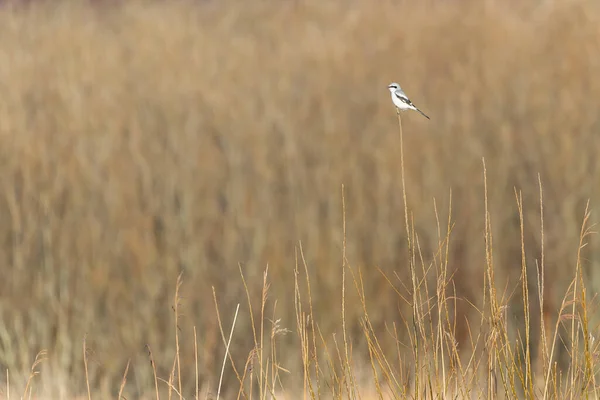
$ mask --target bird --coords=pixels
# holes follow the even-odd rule
[[[392,101],[399,111],[410,110],[408,109],[417,111],[429,120],[431,118],[425,114],[414,105],[401,88],[399,84],[394,82],[389,85],[388,84],[388,88],[391,93]]]

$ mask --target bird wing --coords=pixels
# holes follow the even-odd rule
[[[410,106],[415,107],[413,103],[403,93],[395,92],[394,93],[394,94],[396,97],[397,98],[404,103]]]

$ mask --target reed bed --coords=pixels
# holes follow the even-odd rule
[[[65,398],[271,398],[563,398],[596,397],[597,347],[598,238],[593,233],[599,188],[600,11],[593,1],[509,2],[285,1],[135,1],[123,3],[67,1],[5,2],[0,11],[0,294],[0,397]],[[432,121],[407,112],[398,119],[385,86],[396,80]]]

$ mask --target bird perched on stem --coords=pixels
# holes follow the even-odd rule
[[[389,85],[388,88],[390,90],[393,103],[397,108],[398,112],[406,110],[413,110],[417,111],[421,114],[428,119],[431,119],[427,115],[417,108],[406,95],[401,88],[399,84],[394,82]]]

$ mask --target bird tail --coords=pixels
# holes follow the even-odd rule
[[[430,119],[430,117],[429,117],[424,113],[422,111],[415,107],[416,110],[421,114],[428,119]]]

